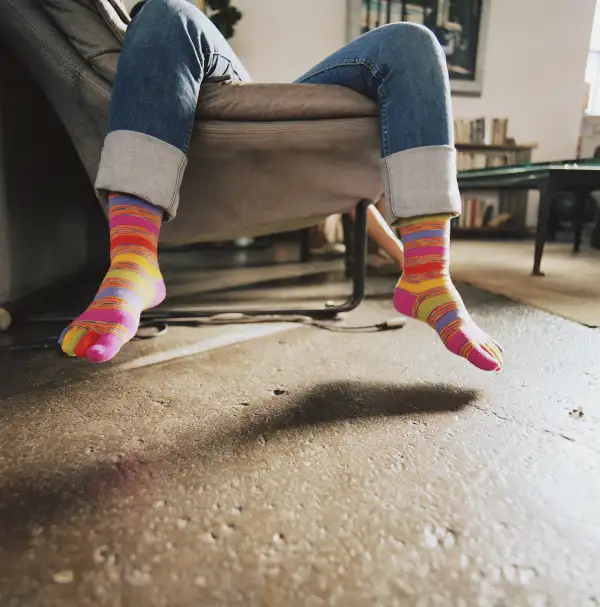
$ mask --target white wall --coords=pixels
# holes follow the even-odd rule
[[[289,82],[295,79],[346,42],[346,0],[233,0],[232,4],[238,7],[244,16],[237,26],[235,35],[231,42],[234,49],[250,72],[254,80],[262,82]]]
[[[479,98],[456,97],[453,102],[456,117],[505,116],[509,118],[510,134],[519,142],[534,142],[540,145],[533,158],[542,161],[575,156],[583,109],[586,104],[585,70],[596,0],[492,0],[487,41],[483,95]]]

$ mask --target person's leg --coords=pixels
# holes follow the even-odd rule
[[[384,216],[388,222],[399,224],[404,248],[404,273],[396,288],[393,302],[401,313],[426,322],[436,330],[447,348],[483,370],[499,370],[502,365],[501,350],[496,342],[474,324],[450,278],[450,219],[460,213],[461,203],[456,176],[456,152],[454,146],[449,79],[443,50],[433,34],[424,27],[407,23],[399,23],[381,27],[361,36],[322,62],[299,79],[298,83],[339,85],[353,89],[377,101],[380,109],[382,176],[386,204]]]
[[[235,80],[249,81],[248,75],[226,41],[211,22],[196,6],[185,0],[149,0],[138,13],[128,29],[120,58],[110,106],[108,130],[95,186],[109,207],[111,267],[89,308],[63,331],[60,340],[62,349],[66,354],[100,362],[110,360],[136,333],[142,311],[159,304],[165,298],[165,289],[157,260],[157,248],[161,221],[173,219],[177,211],[179,187],[186,163],[186,157],[193,126],[200,85],[207,77],[229,75]]]

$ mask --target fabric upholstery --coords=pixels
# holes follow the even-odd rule
[[[351,90],[335,86],[292,84],[209,84],[204,84],[198,107],[198,119],[203,120],[229,120],[245,122],[267,122],[293,120],[319,120],[372,117],[378,117],[378,109],[374,102]]]

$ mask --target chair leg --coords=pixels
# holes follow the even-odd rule
[[[300,259],[301,263],[306,263],[310,261],[312,257],[311,252],[310,244],[311,234],[311,228],[306,228],[301,230],[299,234],[300,246]]]
[[[348,312],[354,309],[363,301],[365,293],[367,238],[367,209],[370,201],[362,200],[357,204],[354,228],[352,258],[352,293],[345,302],[336,305],[327,303],[322,308],[292,309],[258,309],[252,310],[240,309],[216,310],[212,309],[194,310],[163,307],[159,309],[150,310],[142,314],[142,320],[149,321],[156,320],[204,318],[222,314],[241,314],[249,316],[277,315],[284,316],[302,315],[317,318],[334,318],[339,314]]]
[[[354,247],[355,239],[354,234],[355,230],[354,223],[349,213],[347,213],[342,215],[342,221],[345,250],[344,264],[345,268],[345,274],[346,278],[351,278],[353,275],[354,253]]]

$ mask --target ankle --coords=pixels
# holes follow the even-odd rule
[[[123,263],[136,264],[142,266],[152,265],[154,267],[158,267],[158,258],[157,254],[151,251],[124,251],[120,251],[112,254],[110,261],[112,266]]]
[[[436,270],[406,267],[406,264],[403,273],[403,278],[411,282],[423,282],[435,280],[436,281],[450,281],[450,275],[447,269]]]

